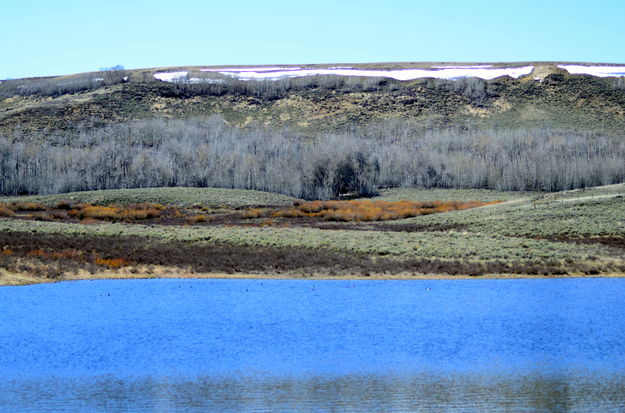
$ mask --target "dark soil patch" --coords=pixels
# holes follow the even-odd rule
[[[578,244],[598,244],[624,250],[625,252],[625,237],[596,237],[574,238],[559,236],[545,238],[551,241],[564,242],[570,242]]]

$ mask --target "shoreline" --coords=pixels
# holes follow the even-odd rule
[[[344,280],[358,281],[363,280],[387,281],[408,280],[493,280],[516,279],[556,279],[579,278],[625,278],[625,273],[612,273],[588,275],[583,273],[564,275],[498,274],[488,274],[476,276],[467,275],[417,274],[395,274],[391,275],[375,274],[367,276],[357,275],[289,274],[215,273],[170,273],[158,271],[158,274],[136,273],[104,272],[96,274],[76,274],[60,279],[53,279],[33,277],[21,274],[7,273],[0,272],[0,287],[10,287],[78,281],[119,280],[177,279],[182,280],[192,279],[199,280],[203,279],[238,280],[311,280],[315,281]]]

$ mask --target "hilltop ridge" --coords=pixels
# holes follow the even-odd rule
[[[581,67],[585,64],[556,62],[466,63],[392,63],[305,65],[218,66],[176,67],[96,72],[54,77],[7,80],[0,83],[0,132],[10,138],[15,132],[69,130],[79,127],[98,127],[106,124],[152,118],[185,118],[218,114],[236,126],[258,125],[275,128],[289,128],[307,135],[322,131],[335,131],[382,120],[396,119],[411,120],[426,128],[453,127],[525,128],[550,127],[572,130],[615,132],[625,127],[625,80],[621,77],[598,77],[606,75],[573,74],[560,67],[565,65]],[[471,70],[505,70],[532,67],[516,77],[503,75],[488,80],[476,77],[442,78],[431,77],[455,67],[467,67]],[[422,76],[407,80],[375,75],[391,71],[404,73],[409,70],[425,72]],[[625,73],[625,65],[586,64],[589,68],[612,67]],[[272,76],[276,73],[296,70],[308,72],[300,76]],[[250,72],[266,76],[248,80]],[[324,74],[310,76],[316,70]],[[355,75],[343,75],[347,69]]]

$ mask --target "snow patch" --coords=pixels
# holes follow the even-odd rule
[[[167,72],[155,73],[153,76],[157,79],[162,80],[160,81],[173,82],[178,81],[183,79],[187,76],[188,72],[186,71],[181,71],[179,72]]]
[[[478,65],[460,66],[449,65],[445,66],[432,66],[433,69],[488,69],[494,67],[491,65]]]
[[[195,77],[193,77],[188,79],[188,83],[197,84],[202,83],[215,84],[219,83],[223,83],[226,81],[222,79],[201,78]]]
[[[625,66],[595,66],[573,65],[558,65],[558,68],[565,69],[571,74],[585,74],[594,76],[599,77],[621,77],[625,76]]]
[[[209,68],[200,69],[200,71],[205,72],[247,72],[251,71],[256,72],[281,71],[296,70],[300,70],[300,67],[249,67],[245,68],[230,68],[208,69]]]
[[[229,76],[243,80],[274,80],[297,77],[325,75],[392,78],[398,80],[411,80],[421,78],[456,79],[470,77],[476,77],[484,79],[493,79],[498,77],[507,76],[517,78],[531,73],[534,67],[530,66],[505,68],[496,68],[480,66],[471,68],[443,68],[434,70],[426,69],[373,70],[357,69],[339,69],[335,68],[317,69],[307,69],[291,68],[272,71],[246,70],[231,71],[217,70],[220,74]]]

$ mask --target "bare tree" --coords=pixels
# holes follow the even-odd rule
[[[110,125],[99,129],[76,128],[75,132],[59,132],[52,135],[41,133],[24,133],[11,137],[0,137],[0,194],[54,193],[79,190],[171,186],[244,188],[275,192],[311,199],[330,199],[346,194],[373,194],[379,187],[474,188],[551,191],[625,182],[625,138],[579,133],[566,133],[556,130],[477,130],[466,132],[450,130],[425,131],[411,122],[392,121],[370,125],[339,134],[322,134],[311,141],[286,130],[268,130],[260,128],[237,128],[228,124],[219,116],[183,120],[155,119]]]

